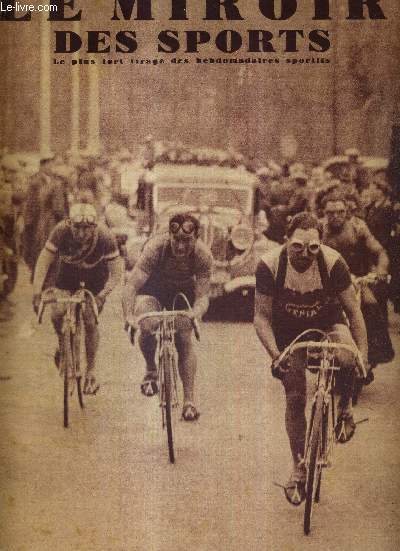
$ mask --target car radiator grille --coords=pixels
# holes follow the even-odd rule
[[[235,255],[240,254],[233,246],[230,239],[228,229],[218,225],[205,223],[201,223],[200,228],[200,237],[207,245],[211,250],[214,260],[222,262],[229,262]]]

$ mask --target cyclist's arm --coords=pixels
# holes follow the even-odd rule
[[[378,240],[375,238],[365,223],[362,223],[361,228],[361,232],[367,249],[375,260],[375,267],[374,271],[379,274],[384,275],[388,274],[389,266],[389,258],[385,250]]]
[[[51,252],[47,248],[43,248],[39,256],[35,267],[33,285],[33,289],[34,295],[40,295],[42,291],[45,280],[49,270],[55,259],[55,253]]]
[[[343,308],[348,318],[350,326],[350,330],[356,344],[366,365],[368,361],[368,345],[366,329],[364,319],[358,302],[356,298],[355,291],[353,285],[351,285],[339,294],[339,298]]]
[[[276,343],[276,341],[272,326],[272,307],[273,297],[268,295],[261,294],[256,289],[255,298],[255,305],[254,326],[257,334],[262,344],[273,360],[279,357],[280,353]]]
[[[207,274],[196,279],[195,288],[195,300],[193,306],[193,314],[197,319],[201,319],[207,311],[209,306],[209,298],[210,278]]]
[[[123,266],[121,256],[109,261],[108,260],[107,265],[109,272],[109,276],[105,285],[98,295],[100,297],[105,299],[112,291],[122,280],[123,274]]]
[[[383,276],[388,274],[389,270],[389,258],[384,248],[380,246],[380,250],[377,254],[377,263],[375,268],[374,271],[378,274]]]
[[[196,249],[197,255],[197,260],[195,266],[195,298],[193,306],[193,313],[196,318],[201,319],[207,311],[209,306],[209,295],[213,258],[210,250],[203,245],[198,245]]]
[[[127,320],[133,312],[137,293],[143,286],[149,278],[149,274],[144,271],[140,266],[136,265],[133,269],[123,289],[122,294],[122,306],[125,320]]]
[[[149,278],[151,274],[159,270],[159,261],[160,257],[163,253],[164,247],[164,240],[156,237],[154,237],[147,242],[142,251],[142,252],[128,278],[122,293],[122,306],[125,319],[126,321],[133,313],[137,292],[142,288]]]

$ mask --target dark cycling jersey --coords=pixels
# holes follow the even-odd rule
[[[260,294],[273,297],[272,322],[278,348],[282,349],[304,330],[313,329],[329,330],[335,323],[344,323],[345,319],[342,307],[336,296],[351,285],[351,278],[349,270],[341,255],[329,247],[322,245],[316,260],[303,274],[298,272],[291,266],[285,245],[266,253],[261,259],[256,270],[256,289]]]
[[[58,263],[55,283],[55,287],[73,292],[80,288],[80,282],[84,282],[86,288],[96,295],[104,288],[109,275],[108,271],[107,262],[118,258],[119,253],[115,239],[107,228],[99,226],[96,229],[93,241],[87,246],[83,246],[74,240],[68,221],[61,221],[52,231],[45,245],[47,250],[57,255]]]
[[[212,256],[207,246],[197,238],[194,250],[189,257],[177,258],[172,252],[169,234],[155,236],[147,242],[137,263],[138,268],[149,275],[149,279],[139,291],[138,295],[151,295],[156,297],[163,306],[169,308],[174,297],[177,293],[182,292],[188,297],[192,304],[194,297],[195,282],[197,278],[204,277],[211,278]]]

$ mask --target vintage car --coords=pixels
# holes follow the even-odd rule
[[[152,234],[167,231],[170,215],[178,211],[190,211],[196,214],[200,222],[200,237],[211,249],[214,260],[211,287],[211,299],[235,293],[252,299],[255,283],[255,268],[260,257],[270,246],[270,242],[263,236],[258,214],[259,190],[257,177],[243,166],[234,168],[226,166],[164,163],[158,163],[144,173],[137,190],[137,209],[135,215],[138,226],[138,234],[135,240],[129,240],[127,247],[130,268],[133,266],[145,242]]]

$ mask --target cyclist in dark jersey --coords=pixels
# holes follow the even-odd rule
[[[174,298],[178,293],[184,292],[193,308],[193,316],[200,319],[208,309],[208,296],[211,273],[212,259],[211,253],[204,243],[198,239],[199,222],[189,213],[174,215],[169,221],[169,233],[155,236],[147,242],[126,284],[123,295],[123,310],[128,323],[130,316],[136,317],[147,312],[160,310],[164,308],[172,310]],[[199,413],[194,403],[194,382],[196,367],[196,359],[191,339],[191,326],[189,320],[182,319],[177,322],[176,344],[179,358],[178,365],[184,391],[183,418],[188,421],[197,420]],[[156,343],[154,336],[155,323],[150,320],[142,322],[139,344],[146,362],[146,372],[141,388],[143,395],[152,396],[158,392],[155,352]],[[180,302],[178,308],[182,309],[186,306]]]
[[[371,272],[383,277],[387,276],[389,267],[389,258],[381,243],[375,238],[364,221],[357,217],[350,215],[346,197],[341,193],[337,191],[326,196],[323,203],[325,217],[323,229],[323,243],[338,251],[347,263],[352,274],[356,276],[364,276]],[[364,316],[368,335],[369,347],[369,359],[371,367],[393,360],[394,353],[388,329],[388,321],[387,302],[388,292],[384,284],[379,284],[373,290],[363,287],[361,308]],[[373,380],[373,375],[371,370],[366,382]]]
[[[75,292],[80,288],[81,282],[85,284],[85,288],[92,292],[95,297],[99,312],[103,307],[107,296],[122,279],[122,265],[115,239],[107,228],[98,225],[96,210],[91,204],[79,204],[72,205],[69,218],[59,223],[53,230],[39,256],[35,270],[34,279],[34,291],[33,304],[36,312],[39,306],[41,293],[46,284],[46,279],[50,270],[55,269],[55,286],[58,291],[58,295],[69,295]],[[85,326],[85,340],[87,356],[87,368],[84,389],[85,394],[95,394],[99,387],[95,377],[95,358],[99,343],[99,334],[92,310],[90,307],[84,309],[83,314]],[[64,310],[62,306],[55,304],[53,308],[52,317],[53,324],[61,342],[61,324]],[[55,355],[55,361],[59,364],[59,349]]]
[[[354,340],[366,362],[368,353],[365,327],[362,315],[355,296],[348,267],[338,252],[321,244],[322,228],[316,217],[308,213],[300,213],[292,219],[287,232],[288,243],[265,254],[258,265],[256,273],[256,288],[254,325],[259,338],[272,359],[272,374],[282,379],[286,395],[286,426],[295,467],[285,490],[285,495],[290,502],[297,505],[304,499],[305,471],[303,462],[306,428],[305,408],[306,404],[306,379],[303,367],[304,356],[296,355],[292,360],[291,369],[281,372],[275,362],[284,348],[303,331],[309,329],[319,329],[331,333],[334,340],[349,344]],[[354,380],[353,360],[348,353],[342,353],[337,356],[342,368],[338,382],[340,390],[340,412],[336,432],[341,442],[345,442],[353,436],[355,429],[351,402]],[[345,323],[344,312],[349,319],[350,329]]]

